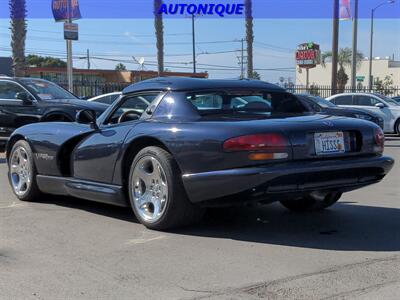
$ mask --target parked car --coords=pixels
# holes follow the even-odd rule
[[[119,92],[113,92],[115,93],[111,93],[102,95],[89,99],[89,101],[98,102],[110,105],[116,101],[121,95],[123,93]],[[138,96],[136,106],[137,109],[142,110],[140,109],[145,109],[150,103],[153,99],[152,98],[145,95],[141,95],[143,96]]]
[[[60,121],[69,122],[74,121],[77,112],[83,109],[94,109],[99,116],[108,106],[97,103],[91,103],[77,98],[72,94],[54,83],[42,79],[30,78],[20,78],[0,77],[0,148],[3,148],[11,133],[17,128],[27,124],[42,121]]]
[[[400,136],[400,105],[394,100],[390,98],[383,95],[370,93],[347,93],[343,94],[337,94],[326,99],[339,106],[354,108],[360,108],[366,109],[375,113],[383,117],[384,121],[384,133],[396,133]]]
[[[394,100],[399,104],[400,104],[400,96],[397,96],[392,98]]]
[[[122,96],[99,117],[91,110],[81,111],[77,117],[77,123],[40,123],[28,125],[15,130],[6,148],[10,183],[15,194],[20,200],[33,201],[40,198],[42,193],[73,196],[123,206],[131,206],[138,220],[149,228],[162,230],[195,222],[201,218],[205,207],[211,206],[280,201],[287,208],[296,211],[320,210],[331,206],[346,192],[379,182],[391,170],[394,160],[383,155],[384,137],[381,127],[363,120],[310,113],[296,97],[277,86],[260,81],[244,80],[215,80],[171,77],[153,79],[134,84],[123,90]],[[143,98],[152,99],[147,107],[143,107]]]
[[[93,102],[97,102],[109,105],[113,103],[114,101],[118,99],[118,97],[123,93],[119,92],[114,92],[110,93],[104,94],[88,99],[88,101]]]
[[[370,121],[378,125],[383,129],[384,127],[384,121],[382,117],[372,112],[358,108],[350,108],[340,107],[325,99],[321,97],[307,94],[298,94],[297,96],[303,103],[309,107],[311,111],[318,113],[322,113],[330,115],[342,116],[361,119],[365,120]]]

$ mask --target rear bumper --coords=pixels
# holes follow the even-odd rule
[[[194,203],[236,195],[247,196],[251,198],[268,198],[268,196],[298,193],[313,191],[334,190],[343,192],[352,190],[378,182],[390,171],[394,163],[394,159],[384,156],[379,157],[334,159],[315,161],[289,162],[260,167],[242,168],[183,175],[183,182],[190,200]]]

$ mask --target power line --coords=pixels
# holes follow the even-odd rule
[[[29,35],[28,33],[27,40],[30,40],[52,42],[62,43],[66,42],[62,39],[49,37],[44,37]],[[196,43],[198,44],[219,44],[236,43],[239,41],[235,40],[219,40],[215,41],[202,41]],[[132,42],[126,42],[116,41],[120,47],[121,45],[138,46],[142,45],[145,46],[152,46],[155,44],[154,43]],[[90,43],[97,44],[105,44],[109,45],[111,41],[88,40],[80,40],[81,43],[85,43],[90,44]],[[166,45],[190,45],[193,43],[191,42],[168,42],[170,43],[166,43]],[[1,36],[9,36],[9,34],[4,33],[0,33]]]
[[[33,48],[26,48],[26,52],[29,54],[37,54],[53,56],[60,55],[66,55],[66,52],[61,50],[52,50]],[[234,53],[239,50],[227,50],[225,51],[205,51],[197,54],[197,56],[202,55],[214,55],[230,53]],[[109,53],[103,54],[99,54],[93,53],[92,55],[96,56],[107,57],[127,57],[131,58],[133,54],[121,54],[115,53],[113,54]],[[178,53],[174,54],[164,54],[165,57],[175,57],[192,56],[192,53]],[[140,57],[156,57],[156,55],[142,54],[135,54],[135,56]],[[1,47],[0,45],[0,50],[12,52],[10,47]],[[77,55],[84,56],[87,54],[81,51],[81,53],[77,53]]]
[[[130,34],[109,34],[83,33],[79,33],[79,35],[84,36],[89,36],[110,37],[155,37],[155,34],[137,34],[129,32],[128,33]],[[32,29],[28,27],[28,32],[32,31],[35,32],[47,33],[54,34],[58,34],[58,35],[62,34],[62,30],[58,31],[40,30],[36,29]],[[192,34],[190,33],[164,33],[164,36],[189,36]],[[0,26],[0,28],[5,29],[9,29],[9,27],[5,26]]]

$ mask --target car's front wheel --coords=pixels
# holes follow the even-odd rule
[[[136,156],[131,164],[129,176],[129,195],[132,208],[137,218],[142,224],[151,229],[164,230],[193,223],[200,220],[205,210],[192,204],[188,199],[182,183],[181,174],[180,170],[171,154],[161,148],[152,146],[142,149]]]
[[[341,197],[342,193],[338,192],[333,192],[326,194],[316,193],[312,193],[299,199],[289,200],[284,200],[280,201],[283,206],[290,210],[298,212],[311,211],[316,211],[324,209],[329,207],[336,203]]]
[[[27,201],[33,201],[37,199],[42,195],[38,188],[36,181],[36,177],[37,173],[35,165],[33,159],[33,153],[29,144],[25,140],[21,140],[16,142],[13,146],[9,156],[9,180],[14,193],[20,200]]]

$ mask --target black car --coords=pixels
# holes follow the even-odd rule
[[[244,80],[216,80],[167,77],[140,82],[126,88],[119,99],[114,103],[97,119],[95,112],[88,110],[79,112],[76,123],[40,123],[24,126],[14,132],[7,145],[7,156],[10,183],[15,194],[20,200],[33,201],[43,193],[73,196],[123,206],[130,206],[140,222],[150,228],[161,230],[194,222],[200,219],[206,207],[220,205],[235,205],[255,202],[266,203],[278,201],[291,210],[302,211],[323,209],[332,205],[346,192],[381,181],[390,170],[394,162],[390,157],[383,156],[384,136],[381,128],[373,123],[362,120],[311,113],[296,97],[277,86],[260,81]],[[149,104],[144,106],[143,97],[149,100]]]
[[[94,109],[99,116],[108,106],[97,103],[92,103],[85,101],[79,99],[75,96],[59,86],[46,80],[33,78],[20,78],[0,77],[0,148],[4,148],[4,146],[11,133],[17,128],[30,123],[48,121],[75,121],[76,113],[83,109]]]
[[[384,127],[384,122],[383,118],[373,113],[366,110],[352,108],[348,108],[340,107],[327,100],[317,96],[306,94],[298,94],[297,96],[310,110],[318,113],[322,113],[330,115],[350,117],[370,121],[378,125],[383,129]]]

